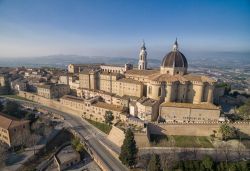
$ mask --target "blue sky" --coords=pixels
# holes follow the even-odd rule
[[[150,57],[155,58],[161,56],[170,51],[176,36],[177,37],[182,51],[192,55],[205,54],[212,52],[250,52],[250,0],[39,0],[0,0],[0,57],[37,56],[59,54],[69,54],[99,56],[114,56],[137,57],[140,46],[143,39],[145,40],[148,51]]]

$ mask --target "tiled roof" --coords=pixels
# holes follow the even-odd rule
[[[121,106],[110,104],[109,104],[102,102],[99,102],[95,103],[91,106],[93,106],[106,109],[109,110],[111,110],[121,112],[123,111],[123,107]]]
[[[18,120],[17,118],[4,114],[0,112],[0,127],[5,129],[9,129],[9,128],[18,126],[26,123],[30,121],[26,120]]]
[[[159,70],[140,70],[132,69],[134,70],[130,70],[126,71],[125,75],[136,75],[143,76],[147,76],[157,73],[159,73]]]

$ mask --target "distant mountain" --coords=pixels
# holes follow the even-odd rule
[[[118,57],[94,56],[67,55],[62,54],[60,55],[55,55],[35,57],[24,57],[8,58],[0,57],[0,66],[16,67],[18,66],[35,67],[39,67],[46,66],[51,67],[66,68],[68,64],[72,63],[76,64],[87,63],[95,63],[116,64],[123,65],[126,63],[132,63],[135,67],[138,62],[138,58]],[[201,55],[193,56],[187,53],[186,56],[190,67],[197,67],[195,66],[202,67],[202,66],[209,67],[226,67],[239,68],[246,67],[244,68],[250,67],[250,53],[238,53],[223,52],[219,53]],[[163,57],[156,58],[148,57],[148,65],[153,68],[161,66],[160,65]]]

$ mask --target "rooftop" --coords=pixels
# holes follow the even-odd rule
[[[91,105],[93,106],[106,109],[109,110],[111,110],[121,112],[123,111],[123,107],[121,106],[110,104],[109,104],[102,102],[98,102]]]
[[[60,164],[65,163],[71,160],[79,157],[79,153],[75,151],[71,145],[64,147],[56,156]]]
[[[139,99],[138,102],[146,106],[152,106],[157,103],[157,100],[152,99],[145,97],[143,97]]]
[[[64,95],[61,99],[63,99],[73,101],[80,102],[84,102],[84,99],[83,99],[79,97],[72,96],[68,95]]]
[[[5,129],[9,129],[9,128],[18,126],[26,123],[30,121],[26,120],[20,120],[16,118],[5,114],[0,112],[0,127]]]
[[[164,107],[173,107],[184,108],[199,109],[205,109],[214,110],[218,110],[221,108],[217,106],[216,105],[208,103],[195,104],[189,103],[183,103],[169,102],[165,102],[163,103],[159,106]]]
[[[157,73],[159,73],[159,70],[142,70],[132,69],[134,70],[130,70],[126,71],[126,74],[124,75],[136,75],[143,76],[147,76]]]

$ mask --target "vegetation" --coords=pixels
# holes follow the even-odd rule
[[[137,157],[138,150],[136,146],[136,142],[134,138],[134,134],[131,129],[127,129],[125,136],[125,138],[121,147],[121,152],[119,158],[123,164],[131,168],[131,167],[135,166]]]
[[[0,113],[4,108],[4,107],[1,101],[0,102]]]
[[[24,116],[24,111],[23,113],[20,109],[20,105],[16,102],[12,101],[7,101],[4,107],[3,112],[4,113],[11,116],[19,118],[23,118]]]
[[[84,145],[81,143],[79,138],[75,137],[74,137],[71,142],[71,143],[73,147],[77,152],[81,152],[85,150]]]
[[[0,168],[4,166],[5,166],[6,155],[8,147],[7,146],[7,145],[1,142],[0,143]]]
[[[157,135],[151,134],[150,139],[152,147],[153,146],[157,146],[161,147],[166,146],[186,147],[196,147],[209,148],[213,148],[213,146],[211,142],[209,141],[209,137],[201,136],[173,136],[161,135]]]
[[[106,111],[105,114],[104,119],[105,117],[105,123],[106,123],[110,125],[111,125],[111,124],[114,119],[113,112],[111,111]]]
[[[240,107],[239,108],[239,116],[244,120],[250,120],[250,100],[248,100],[245,104]]]
[[[149,164],[148,162],[147,170],[152,171],[161,171],[161,163],[159,155],[155,154],[150,158]]]
[[[23,166],[22,170],[27,171],[35,170],[37,165],[38,165],[47,159],[48,159],[53,156],[57,149],[59,147],[63,144],[68,141],[71,141],[73,137],[73,135],[69,132],[68,131],[63,129],[52,139],[48,142],[44,148],[40,150],[36,153],[35,157],[30,160],[29,160],[23,164]]]
[[[214,162],[211,157],[207,156],[205,156],[203,160],[199,161],[198,160],[188,161],[180,161],[170,170],[179,171],[247,171],[250,169],[249,167],[250,161],[244,161],[225,163],[227,162]]]
[[[110,130],[111,132],[112,126],[108,125],[109,124],[102,123],[88,119],[86,119],[88,122],[103,132],[107,134],[109,134]]]
[[[222,139],[226,141],[230,138],[233,138],[235,135],[235,129],[234,128],[229,126],[229,125],[225,123],[221,125],[219,131],[222,135]]]
[[[23,97],[17,96],[19,95],[10,94],[8,95],[1,95],[1,97],[11,98],[19,100],[32,101],[30,100],[29,100]]]

